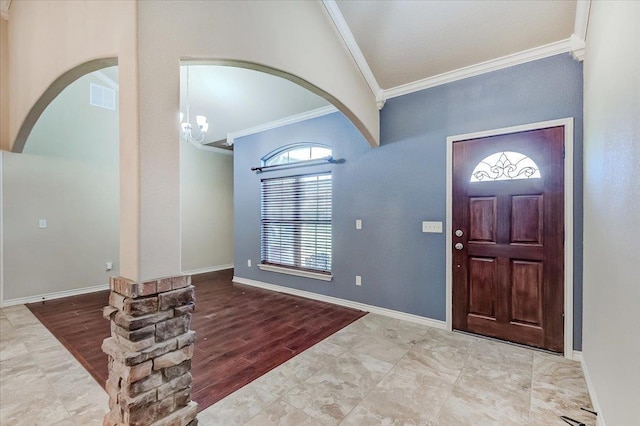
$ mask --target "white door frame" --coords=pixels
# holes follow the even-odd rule
[[[573,360],[573,223],[573,176],[573,150],[574,142],[573,129],[574,119],[571,117],[562,119],[541,122],[451,136],[447,137],[446,153],[447,157],[446,166],[446,322],[448,330],[452,330],[452,231],[452,190],[453,168],[453,143],[456,141],[486,137],[559,126],[564,126],[564,145],[565,149],[564,164],[564,303],[564,357]]]

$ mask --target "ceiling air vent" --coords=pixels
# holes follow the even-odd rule
[[[115,92],[113,89],[99,85],[91,83],[90,86],[90,105],[91,105],[111,110],[115,110]]]

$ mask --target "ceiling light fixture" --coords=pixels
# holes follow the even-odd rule
[[[196,121],[198,130],[198,134],[194,134],[192,125],[190,121],[189,85],[189,66],[187,66],[186,86],[186,120],[184,120],[185,116],[181,111],[180,114],[181,141],[203,143],[209,126],[206,116],[202,115],[196,115]]]

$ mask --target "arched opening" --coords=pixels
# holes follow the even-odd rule
[[[180,132],[181,268],[184,273],[205,272],[229,268],[233,266],[235,256],[234,247],[234,170],[233,143],[236,137],[258,133],[299,121],[310,119],[320,114],[334,113],[338,111],[326,99],[298,83],[299,79],[283,78],[284,73],[273,72],[265,73],[266,68],[233,61],[185,61],[181,64],[180,77],[180,126],[176,125]]]
[[[43,112],[52,101],[68,86],[82,76],[101,69],[118,65],[118,58],[102,58],[89,61],[81,64],[69,70],[56,79],[47,89],[33,106],[20,127],[12,148],[12,152],[22,152],[25,144],[34,126]]]
[[[117,60],[101,59],[81,65],[65,73],[54,82],[31,110],[21,129],[13,151],[3,154],[4,216],[11,226],[6,228],[4,237],[5,273],[4,303],[17,299],[42,300],[107,288],[109,276],[119,273],[119,93]]]
[[[374,147],[379,145],[378,137],[371,134],[370,130],[364,124],[350,109],[334,96],[301,77],[286,71],[258,63],[240,60],[230,59],[201,59],[197,58],[183,57],[181,60],[183,65],[206,65],[237,68],[255,71],[283,79],[295,84],[320,98],[324,99],[327,105],[332,105],[345,115],[362,134],[370,145]]]

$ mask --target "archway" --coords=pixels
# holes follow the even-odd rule
[[[270,68],[238,61],[219,60],[203,61],[182,61],[180,72],[180,114],[183,127],[192,129],[192,137],[181,134],[180,152],[181,254],[181,269],[183,273],[200,273],[230,268],[234,262],[234,236],[233,153],[231,149],[235,137],[251,134],[339,111],[318,93],[325,94],[319,89],[309,90],[310,84],[300,85],[301,79]],[[196,120],[196,116],[205,121],[208,131],[202,133]]]
[[[19,152],[4,152],[2,156],[2,171],[3,213],[6,226],[3,231],[4,286],[2,304],[38,301],[101,290],[108,286],[108,277],[119,272],[119,118],[117,66],[101,67],[106,64],[118,65],[116,60],[99,60],[76,67],[57,79],[31,110],[31,122],[21,125],[24,136]]]
[[[20,127],[12,148],[12,152],[22,152],[26,142],[34,126],[48,105],[68,86],[73,82],[84,75],[98,70],[104,68],[118,65],[118,58],[100,58],[80,64],[64,73],[55,80],[40,97],[30,110]]]

